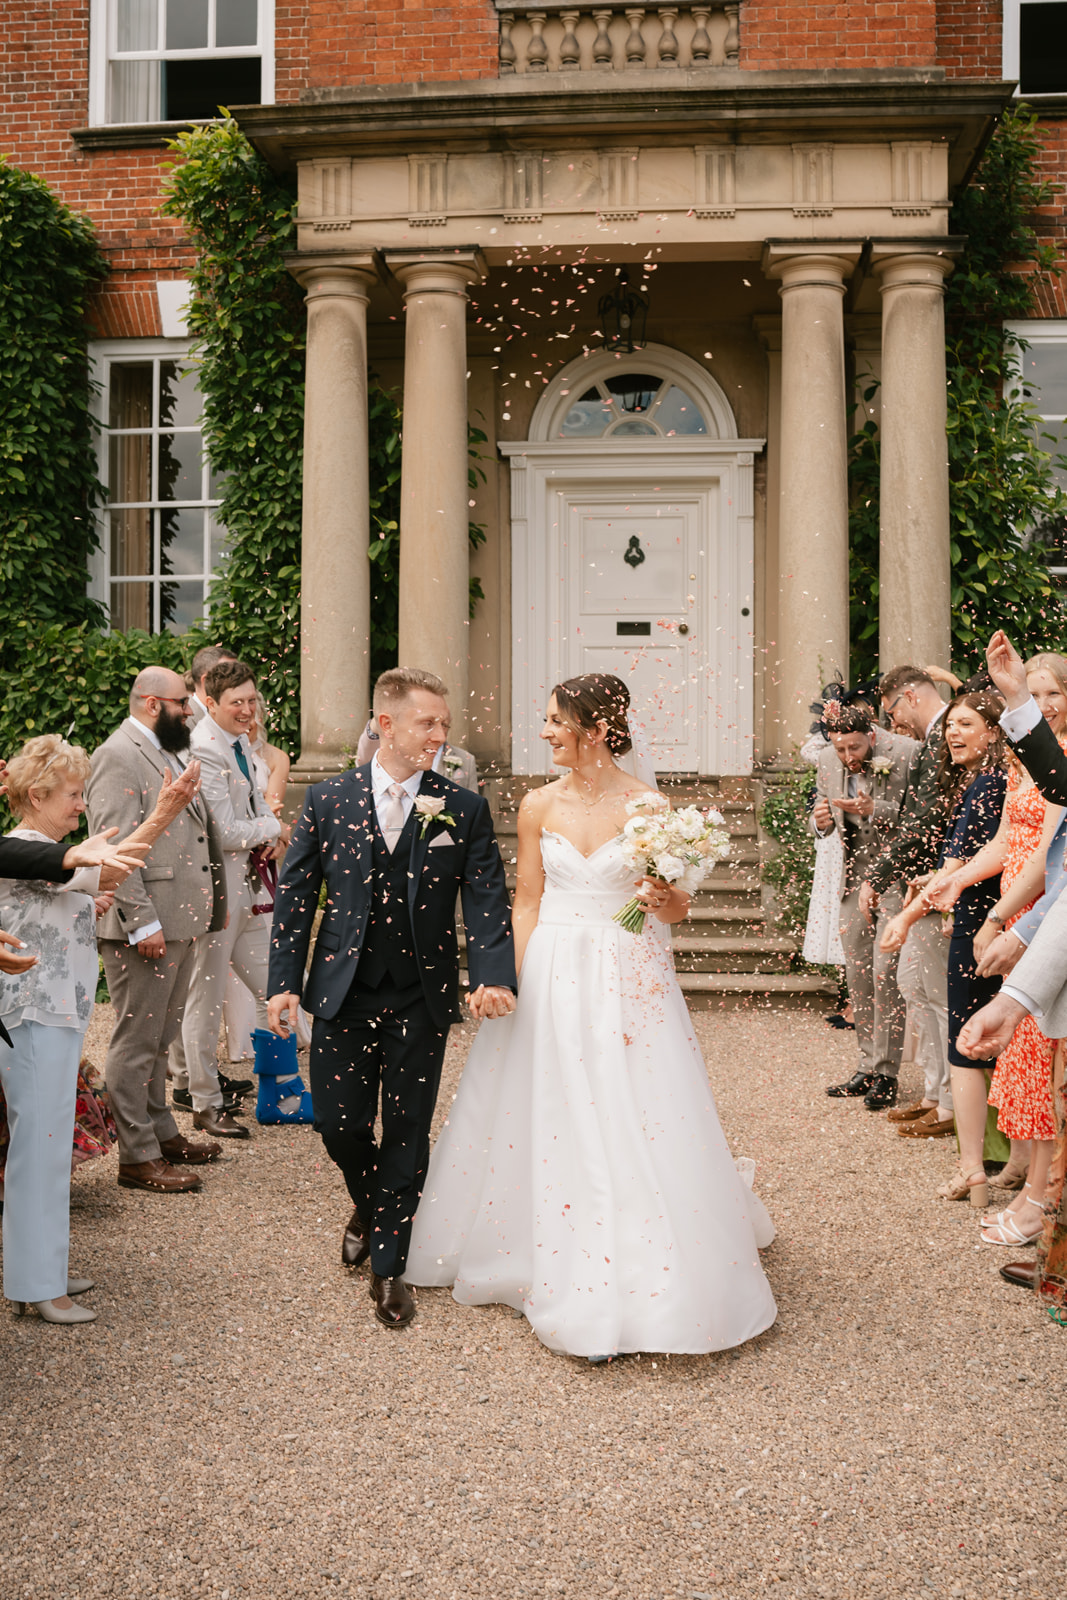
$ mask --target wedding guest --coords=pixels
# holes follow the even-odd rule
[[[225,661],[233,661],[238,658],[229,648],[221,645],[203,646],[194,656],[186,681],[186,686],[190,693],[190,707],[194,726],[206,715],[208,710],[205,696],[205,681],[207,673],[216,666]]]
[[[946,708],[928,671],[904,664],[887,671],[879,686],[880,707],[896,732],[914,738],[919,745],[897,835],[872,868],[861,891],[860,906],[869,913],[878,902],[878,893],[896,882],[904,893],[912,894],[911,884],[923,882],[936,865],[949,816],[938,782],[941,724]],[[912,925],[897,966],[897,981],[916,1026],[924,1075],[924,1093],[919,1099],[890,1111],[887,1118],[900,1128],[922,1120],[924,1136],[947,1136],[954,1131],[948,1050],[947,976],[948,941],[942,937],[938,918],[923,917]]]
[[[951,812],[936,877],[886,930],[885,944],[899,949],[912,924],[931,910],[931,896],[937,882],[974,857],[994,836],[1000,824],[1006,792],[1004,744],[999,725],[1004,702],[987,691],[957,696],[948,706],[938,782]],[[958,1172],[937,1191],[944,1199],[969,1199],[974,1206],[987,1204],[988,1182],[982,1158],[988,1105],[985,1071],[957,1049],[957,1038],[965,1022],[991,998],[997,984],[979,975],[972,942],[1000,891],[999,876],[965,887],[955,902],[948,960],[949,1055],[959,1156]]]
[[[100,927],[100,950],[116,1020],[104,1070],[119,1130],[118,1186],[170,1195],[200,1190],[201,1179],[190,1170],[218,1157],[221,1145],[186,1140],[166,1102],[167,1053],[181,1026],[198,941],[224,926],[227,911],[221,852],[203,797],[195,796],[156,845],[140,871],[130,874]],[[86,800],[92,825],[114,824],[129,834],[153,811],[165,781],[181,779],[189,752],[190,699],[181,676],[165,667],[149,665],[138,674],[129,694],[129,714],[93,756]]]
[[[1007,1168],[994,1179],[996,1186],[1020,1189],[1017,1199],[993,1220],[983,1236],[987,1243],[1015,1246],[1032,1242],[1041,1233],[1042,1209],[1055,1138],[1052,1092],[1052,1061],[1054,1042],[1042,1033],[1033,1017],[1027,1016],[998,1060],[988,1100],[998,1109],[998,1127],[1012,1140],[1012,1157]],[[1063,808],[1049,805],[1025,770],[1014,758],[1008,776],[1008,794],[999,833],[974,859],[941,883],[930,897],[939,910],[949,910],[964,887],[1001,871],[1001,894],[975,938],[975,953],[979,957],[1001,930],[1014,928],[1044,890],[1047,851],[1063,817]],[[1062,748],[1067,749],[1067,658],[1046,652],[1026,662],[1027,686]]]
[[[475,758],[469,751],[449,743],[447,739],[435,755],[432,771],[451,779],[461,787],[476,793],[481,792]],[[357,746],[355,761],[357,767],[369,763],[378,749],[380,735],[373,715],[367,722]],[[449,713],[449,728],[451,724],[451,713]]]
[[[44,1320],[60,1324],[94,1321],[96,1315],[70,1298],[93,1287],[92,1280],[68,1277],[70,1168],[81,1042],[94,1004],[98,973],[95,916],[111,895],[100,896],[101,868],[85,868],[60,888],[38,880],[0,880],[0,921],[41,958],[27,972],[0,978],[0,1013],[13,1045],[0,1062],[10,1130],[3,1225],[5,1295],[23,1311],[33,1305]],[[7,770],[7,802],[21,821],[14,838],[57,845],[76,825],[85,808],[83,789],[91,768],[84,751],[53,734],[29,739]],[[130,836],[129,845],[154,843],[195,792],[195,772],[165,786],[151,818]]]
[[[258,1026],[267,1029],[265,989],[269,956],[269,939],[264,917],[255,911],[261,881],[252,855],[264,846],[270,852],[289,843],[289,830],[272,812],[254,778],[247,735],[256,718],[256,681],[252,668],[237,660],[225,660],[212,667],[203,680],[208,713],[194,728],[190,746],[203,765],[203,794],[221,845],[225,870],[228,925],[198,942],[182,1030],[182,1043],[187,1083],[178,1082],[179,1091],[187,1088],[192,1100],[194,1127],[214,1137],[248,1139],[250,1131],[226,1108],[218,1071],[217,1045],[228,974],[232,964],[254,994]]]
[[[859,706],[843,706],[830,702],[825,708],[824,723],[830,747],[817,756],[816,800],[811,823],[817,839],[836,831],[842,840],[844,868],[839,891],[839,925],[860,1056],[858,1068],[848,1082],[828,1088],[831,1097],[863,1095],[866,1108],[874,1110],[894,1104],[904,1037],[905,1008],[896,983],[896,953],[888,956],[880,950],[878,940],[885,922],[901,907],[900,891],[890,885],[870,919],[860,909],[860,891],[869,869],[896,831],[916,749],[914,741],[875,728],[868,711]]]

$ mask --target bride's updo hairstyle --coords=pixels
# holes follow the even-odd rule
[[[596,735],[602,722],[606,725],[606,746],[612,756],[625,755],[632,747],[627,721],[630,695],[624,682],[616,675],[593,673],[575,677],[555,686],[552,691],[561,717],[578,735]]]

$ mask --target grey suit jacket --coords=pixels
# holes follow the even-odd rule
[[[908,788],[913,766],[920,747],[911,739],[877,729],[873,759],[889,758],[891,765],[885,773],[872,772],[869,777],[874,803],[873,815],[868,818],[849,816],[831,804],[834,826],[841,836],[845,847],[845,871],[842,875],[841,890],[842,896],[858,886],[882,851],[891,841],[899,824],[901,807]],[[848,794],[847,782],[849,775],[833,747],[819,752],[816,765],[816,799],[845,799]]]
[[[207,715],[198,722],[191,735],[191,751],[201,762],[201,790],[218,836],[225,865],[227,893],[231,909],[249,898],[248,879],[250,851],[260,845],[273,843],[278,837],[281,825],[261,795],[241,772],[235,757],[232,739]],[[253,770],[246,739],[244,745],[247,764]]]
[[[202,797],[198,795],[152,847],[142,868],[131,873],[116,891],[114,905],[99,925],[99,937],[126,942],[129,932],[158,920],[167,939],[186,940],[223,928],[227,909],[221,848]],[[93,754],[86,799],[92,833],[117,825],[120,839],[133,831],[151,812],[170,765],[148,737],[125,721]]]

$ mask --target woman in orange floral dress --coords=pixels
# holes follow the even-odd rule
[[[1012,1142],[1012,1157],[999,1179],[1001,1187],[1019,1187],[1019,1192],[1008,1208],[983,1220],[982,1238],[985,1243],[1017,1247],[1034,1242],[1042,1232],[1044,1203],[1056,1132],[1052,1098],[1052,1044],[1028,1015],[997,1061],[988,1098],[998,1109],[998,1127]],[[1046,850],[1061,816],[1061,808],[1047,805],[1027,773],[1013,760],[1000,831],[985,849],[951,877],[951,890],[938,896],[937,904],[944,910],[968,884],[1001,870],[1001,896],[974,941],[977,957],[1003,928],[1010,928],[1043,892]],[[1067,658],[1046,652],[1027,663],[1027,683],[1061,745],[1067,750]]]

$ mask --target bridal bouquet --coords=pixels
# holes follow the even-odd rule
[[[729,858],[731,840],[722,814],[713,809],[703,810],[693,805],[671,811],[665,796],[650,794],[628,803],[626,809],[630,815],[621,832],[624,856],[637,875],[660,879],[689,893],[694,892],[718,863]],[[613,920],[632,933],[640,934],[643,930],[648,907],[635,895],[614,916]]]

